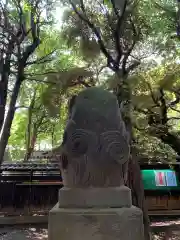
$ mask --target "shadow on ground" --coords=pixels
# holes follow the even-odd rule
[[[33,225],[29,226],[25,226],[3,227],[0,228],[0,240],[47,240],[48,238],[48,234],[47,225],[41,225],[43,226],[37,225]],[[161,222],[165,224],[160,224],[160,222],[151,225],[156,225],[157,229],[153,228],[152,230],[156,230],[152,233],[152,240],[180,240],[180,225],[176,223],[176,229],[169,227],[172,226],[170,220],[169,222],[169,226],[166,226],[167,222]],[[173,226],[175,225],[174,223]]]
[[[30,226],[32,227],[25,227],[27,228],[21,227],[9,227],[0,228],[0,240],[47,240],[48,238],[48,233],[47,226],[45,227],[36,227]]]

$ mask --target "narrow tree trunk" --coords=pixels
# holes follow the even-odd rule
[[[54,144],[55,140],[54,142],[55,132],[55,124],[53,124],[51,136],[51,141],[52,147],[53,149]]]
[[[28,122],[26,134],[26,152],[24,157],[24,161],[27,161],[28,159],[28,154],[30,147],[31,132],[32,117],[32,111],[31,107],[29,107],[28,112]]]
[[[31,155],[34,150],[35,146],[39,131],[39,129],[43,123],[43,119],[45,118],[45,115],[43,114],[38,121],[33,124],[33,129],[30,143],[28,148],[27,149],[26,154],[24,158],[24,161],[28,161],[31,156]]]
[[[4,122],[4,125],[1,133],[0,144],[0,165],[3,161],[3,159],[5,151],[8,141],[10,135],[10,131],[11,127],[15,112],[15,107],[19,92],[22,80],[17,79],[14,86],[10,102],[9,107],[6,118]]]
[[[28,161],[30,158],[32,154],[32,153],[34,150],[37,138],[37,130],[35,126],[33,132],[29,146],[26,151],[25,158],[24,156],[24,161]]]
[[[33,148],[31,151],[31,136],[32,122],[32,118],[33,110],[35,102],[36,90],[35,91],[33,95],[33,97],[31,101],[30,105],[28,109],[28,121],[26,135],[26,152],[24,157],[24,161],[28,161],[28,160],[30,157],[33,150]]]

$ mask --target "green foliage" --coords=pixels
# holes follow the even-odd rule
[[[149,108],[155,106],[155,101],[157,101],[160,95],[159,93],[159,89],[163,89],[165,91],[167,103],[169,103],[173,100],[173,96],[180,86],[180,72],[179,64],[170,62],[172,63],[166,63],[165,65],[161,65],[147,72],[142,72],[138,75],[130,77],[132,83],[131,88],[132,86],[132,98],[134,103],[139,107]]]
[[[47,75],[47,79],[49,82],[53,82],[53,84],[50,84],[45,91],[42,96],[42,100],[43,104],[47,107],[50,114],[50,116],[54,116],[58,115],[59,111],[59,107],[63,102],[64,95],[68,89],[75,86],[79,84],[79,80],[86,78],[92,77],[93,73],[83,68],[74,67],[67,70],[56,73],[54,73]]]
[[[99,42],[92,30],[75,13],[70,5],[66,3],[66,8],[64,12],[63,23],[60,30],[51,25],[41,30],[41,44],[36,50],[29,62],[40,59],[40,63],[25,67],[26,79],[23,84],[18,99],[18,105],[27,108],[18,108],[14,119],[8,144],[11,148],[10,152],[13,159],[19,159],[24,157],[24,152],[27,142],[28,110],[32,101],[35,92],[36,92],[35,103],[32,111],[31,136],[33,131],[34,126],[38,126],[36,145],[46,142],[50,145],[56,146],[61,143],[63,131],[67,116],[67,102],[71,96],[78,93],[82,89],[87,86],[102,85],[106,88],[113,89],[120,83],[121,79],[106,68],[107,64],[107,60],[101,53]],[[174,160],[176,154],[171,147],[163,143],[157,135],[151,133],[156,130],[153,126],[149,124],[149,114],[152,113],[159,117],[161,116],[160,97],[160,89],[163,89],[165,97],[166,104],[168,108],[167,114],[168,120],[166,127],[168,131],[178,137],[180,126],[178,119],[180,116],[180,105],[178,101],[171,109],[170,105],[179,97],[180,81],[179,65],[177,61],[179,58],[178,39],[170,37],[174,34],[176,28],[175,23],[176,17],[175,6],[175,2],[168,0],[162,0],[157,2],[145,0],[135,0],[133,5],[128,8],[122,25],[120,38],[123,44],[123,51],[127,51],[128,47],[133,41],[133,33],[130,24],[130,17],[136,27],[140,29],[140,34],[128,63],[129,65],[134,58],[141,59],[142,65],[127,77],[131,90],[132,97],[131,101],[134,108],[132,115],[136,145],[139,150],[150,159],[156,158],[161,160],[165,159]],[[85,0],[85,6],[88,19],[93,22],[100,34],[106,48],[113,56],[117,56],[117,51],[112,33],[112,29],[116,26],[117,19],[113,12],[113,7],[110,0],[96,2]],[[153,59],[158,55],[162,57],[162,62],[156,65],[152,64],[152,59],[144,60],[144,55],[148,55],[149,53]],[[28,1],[22,1],[22,5],[28,17]],[[121,8],[122,1],[115,1],[117,9]],[[15,19],[17,13],[12,10],[11,15],[12,19]],[[157,130],[162,129],[162,124],[156,124]],[[41,60],[45,55],[48,55],[45,59]],[[79,8],[79,0],[76,4]],[[43,122],[40,121],[43,115]],[[29,24],[28,19],[26,24]]]
[[[27,146],[28,136],[27,130],[29,122],[29,112],[31,110],[30,143],[34,133],[34,129],[36,129],[37,139],[36,138],[35,148],[40,144],[44,142],[50,144],[50,145],[59,143],[61,139],[64,125],[66,117],[66,113],[65,104],[61,108],[58,104],[59,110],[59,114],[60,118],[50,118],[48,113],[42,102],[42,96],[46,90],[46,86],[40,84],[36,84],[36,91],[35,100],[32,110],[31,106],[33,95],[27,93],[30,93],[28,88],[26,88],[28,84],[24,84],[23,88],[22,86],[20,97],[21,96],[19,103],[24,101],[24,104],[26,104],[26,108],[19,108],[15,115],[15,116],[11,130],[11,135],[8,143],[9,149],[12,159],[16,160],[24,158],[25,150]],[[31,92],[34,86],[31,84]],[[52,134],[54,130],[54,135]]]
[[[135,130],[136,141],[134,145],[139,151],[140,155],[142,154],[143,157],[149,160],[149,162],[153,162],[153,161],[157,162],[158,161],[166,163],[169,161],[170,162],[175,162],[176,157],[177,155],[175,151],[173,151],[171,147],[166,144],[165,145],[162,141],[155,137],[149,136],[146,132],[142,131]]]
[[[142,72],[138,75],[133,78],[137,79],[139,76],[139,81],[135,81],[132,91],[132,102],[134,107],[133,118],[133,122],[135,129],[141,131],[144,136],[140,134],[140,137],[147,138],[149,139],[148,144],[150,147],[150,140],[152,137],[160,140],[156,140],[157,144],[153,145],[156,149],[160,149],[161,154],[159,153],[157,154],[166,156],[166,158],[171,160],[175,158],[175,152],[179,150],[175,146],[173,151],[169,149],[168,145],[169,143],[171,148],[173,145],[173,140],[168,140],[169,133],[177,141],[179,141],[178,130],[179,126],[178,119],[180,119],[180,97],[179,93],[180,85],[179,64],[175,62],[176,63],[168,63],[163,64],[151,70],[146,72]],[[153,150],[153,154],[157,151]],[[163,144],[162,139],[164,139],[164,143]],[[169,152],[170,156],[166,154]]]
[[[81,39],[80,42],[80,47],[81,53],[86,60],[89,59],[93,59],[100,55],[100,49],[99,45],[95,39],[89,40],[91,39]]]
[[[25,147],[25,131],[27,124],[27,115],[26,110],[20,110],[22,111],[16,112],[16,113],[11,130],[11,133],[8,144],[14,147],[14,148],[18,148],[20,145],[22,148]]]
[[[116,56],[117,54],[115,35],[113,31],[117,28],[117,24],[118,20],[117,15],[114,11],[111,1],[107,1],[91,2],[84,0],[84,4],[85,10],[83,10],[79,2],[75,5],[80,14],[76,14],[76,10],[71,6],[67,4],[67,9],[64,13],[63,21],[64,21],[62,33],[68,44],[81,54],[83,54],[84,58],[96,58],[100,51],[99,48],[99,36],[98,38],[94,32],[95,27],[107,50]],[[119,25],[120,39],[119,39],[122,49],[125,51],[134,43],[135,31],[139,32],[136,37],[136,43],[143,39],[146,34],[149,27],[148,22],[145,15],[143,15],[142,6],[143,0],[137,1],[136,0],[132,2],[128,2],[124,15]],[[117,12],[121,7],[121,12],[124,7],[123,5],[124,1],[117,1],[115,5]]]

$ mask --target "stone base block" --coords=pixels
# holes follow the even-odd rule
[[[106,208],[110,207],[112,208],[131,207],[132,205],[131,195],[131,191],[128,187],[124,186],[123,186],[118,187],[98,188],[89,188],[85,189],[77,188],[70,188],[64,187],[59,190],[59,207],[62,208],[95,208],[93,207],[100,208]]]
[[[49,212],[48,240],[144,240],[143,226],[143,222],[142,211],[136,207],[108,208],[68,208],[59,208],[59,203]]]

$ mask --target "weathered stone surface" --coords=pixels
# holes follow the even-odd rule
[[[92,87],[80,92],[73,101],[74,101],[69,114],[69,118],[64,133],[64,137],[62,145],[61,172],[62,172],[64,185],[68,187],[96,187],[119,186],[124,184],[124,180],[127,169],[127,163],[129,159],[129,147],[127,133],[120,112],[116,96],[109,92],[100,88]]]
[[[142,211],[132,206],[130,189],[124,186],[126,179],[127,168],[130,155],[130,150],[126,130],[119,109],[118,103],[116,97],[111,93],[100,88],[93,87],[83,91],[73,99],[73,105],[71,103],[68,121],[64,133],[63,142],[61,146],[60,163],[64,186],[59,193],[59,203],[50,211],[49,218],[49,240],[132,240],[143,240],[144,236],[143,229],[143,220]]]
[[[96,207],[107,208],[112,207],[110,208],[130,207],[132,206],[131,195],[131,190],[124,186],[120,186],[122,187],[102,188],[92,188],[82,189],[72,188],[72,189],[64,187],[65,188],[60,189],[59,194],[59,207],[62,208],[85,208]]]
[[[63,208],[59,208],[58,204],[50,211],[49,218],[49,222],[48,239],[51,240],[115,240],[143,240],[143,230],[142,213],[140,209],[134,207],[128,208],[94,208],[80,209],[76,208],[72,209]]]

